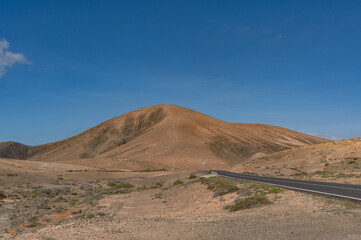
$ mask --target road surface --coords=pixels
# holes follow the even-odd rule
[[[285,188],[304,191],[317,193],[335,196],[345,198],[357,200],[361,200],[361,185],[351,184],[338,183],[328,182],[310,181],[306,180],[300,180],[281,178],[267,177],[255,176],[247,175],[240,173],[224,171],[220,171],[216,170],[217,175],[233,179],[255,182],[263,183]]]

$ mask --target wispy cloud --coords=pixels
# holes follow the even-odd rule
[[[14,64],[18,63],[27,64],[31,64],[31,62],[27,60],[25,56],[23,54],[19,53],[14,53],[10,51],[9,50],[10,45],[8,41],[6,39],[2,39],[1,41],[0,39],[0,79],[4,76],[8,68],[12,67]]]
[[[351,138],[361,138],[361,132],[352,132],[351,134]]]
[[[285,37],[281,34],[277,35],[274,39],[276,40],[280,40],[284,38]]]
[[[241,25],[223,24],[223,28],[224,27],[228,29],[231,29],[232,31],[241,32],[246,32],[250,30],[251,29],[247,26]]]
[[[342,140],[342,138],[335,136],[327,134],[321,133],[310,133],[310,135],[311,135],[322,138],[327,139],[333,141],[337,141]]]

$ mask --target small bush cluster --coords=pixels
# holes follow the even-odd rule
[[[7,198],[6,197],[6,196],[4,192],[0,190],[0,200]]]
[[[155,194],[152,199],[152,200],[155,199],[162,199],[163,195],[161,192],[156,194]]]
[[[173,185],[177,186],[175,185],[180,185],[184,183],[180,180],[176,180],[173,184]]]
[[[135,170],[132,172],[153,172],[162,171],[166,171],[166,169],[162,168],[164,169],[153,169],[153,170],[148,168],[147,169],[141,170]]]
[[[242,196],[248,196],[252,195],[252,191],[248,190],[250,189],[245,188],[241,188],[237,191],[237,195]]]
[[[128,193],[132,191],[131,189],[134,187],[133,185],[129,183],[119,182],[120,181],[116,181],[114,182],[108,182],[107,186],[111,187],[110,188],[102,190],[102,193],[107,194],[123,194]]]
[[[351,174],[339,173],[341,174],[337,174],[336,177],[339,178],[347,178],[354,177],[357,175],[353,174]]]
[[[198,177],[196,175],[192,174],[188,177],[189,180],[196,179]]]
[[[133,185],[129,183],[119,182],[108,182],[108,184],[107,185],[114,189],[124,188],[127,189],[133,188]]]
[[[150,186],[150,189],[154,189],[161,188],[163,185],[163,183],[159,182],[155,182],[157,183],[152,183],[154,184]]]
[[[214,191],[214,197],[224,195],[229,193],[236,192],[239,190],[239,187],[237,186],[232,182],[228,180],[222,178],[216,177],[211,177],[209,178],[203,178],[201,179],[201,183],[206,184],[208,187],[208,189]]]
[[[68,187],[50,188],[46,188],[41,186],[36,186],[38,187],[34,187],[34,190],[30,193],[32,194],[40,196],[43,196],[53,198],[56,196],[61,195],[66,195],[70,194],[70,188]]]
[[[229,206],[229,211],[232,211],[230,212],[241,210],[248,209],[265,205],[268,205],[272,203],[266,196],[256,195],[255,196],[244,198],[246,199],[238,200],[233,206]]]
[[[274,194],[283,192],[283,189],[270,185],[261,184],[257,183],[252,183],[254,184],[250,184],[248,188],[251,189],[253,189],[256,193],[257,194],[261,195]]]

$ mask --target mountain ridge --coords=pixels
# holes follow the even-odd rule
[[[320,143],[329,141],[323,139],[280,127],[262,124],[229,123],[190,109],[174,105],[161,104],[147,107],[133,111],[111,119],[75,136],[56,142],[31,147],[19,143],[11,148],[0,142],[0,156],[13,158],[26,159],[37,161],[56,162],[95,167],[131,169],[160,168],[185,169],[201,169],[203,160],[207,162],[207,167],[228,168],[258,154],[267,154],[293,148]]]

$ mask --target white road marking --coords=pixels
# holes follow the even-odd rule
[[[310,192],[322,194],[334,196],[351,199],[356,200],[361,200],[361,198],[352,197],[343,195],[336,194],[325,192],[312,190],[300,188],[287,186],[280,184],[268,183],[263,181],[257,180],[241,179],[224,175],[223,176],[224,177],[231,178],[237,180],[241,180],[253,182],[258,182],[266,184],[272,185],[289,189],[293,189],[298,190]],[[352,190],[356,190],[358,189],[353,189],[352,187]],[[221,175],[222,176],[221,172],[219,175]],[[322,185],[320,186],[324,186],[326,185]],[[312,184],[315,185],[317,184]],[[350,189],[349,187],[348,189]]]

